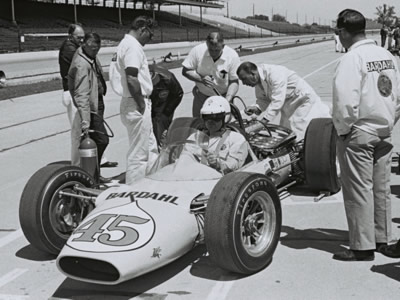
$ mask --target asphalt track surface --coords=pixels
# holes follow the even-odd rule
[[[223,271],[212,264],[202,245],[180,259],[161,269],[116,286],[104,286],[78,282],[64,277],[55,267],[55,258],[39,251],[30,246],[21,232],[18,217],[19,198],[26,182],[35,171],[51,162],[69,159],[69,124],[61,102],[61,90],[0,102],[0,193],[1,197],[0,226],[0,299],[200,299],[232,299],[236,300],[247,299],[398,299],[400,290],[400,261],[377,254],[373,262],[340,262],[332,259],[332,254],[348,246],[347,227],[341,193],[323,199],[316,204],[313,197],[291,196],[282,199],[283,223],[281,238],[272,262],[265,270],[251,276],[243,277]],[[331,84],[335,65],[342,54],[335,53],[332,41],[243,57],[241,61],[248,60],[258,63],[282,64],[296,71],[312,85],[325,103],[331,106]],[[106,99],[106,119],[116,134],[106,152],[108,159],[120,162],[117,168],[104,170],[103,175],[110,176],[124,171],[126,150],[128,145],[127,136],[119,117],[119,99],[110,89]],[[400,237],[400,178],[392,172],[393,240]],[[175,72],[185,91],[184,100],[177,109],[176,116],[189,116],[191,111],[191,95],[192,83],[182,77],[178,68]],[[248,103],[254,102],[254,90],[240,85],[239,95]],[[400,150],[400,133],[397,125],[394,134],[395,151]],[[171,242],[178,238],[171,235]]]

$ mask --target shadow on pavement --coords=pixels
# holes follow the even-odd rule
[[[297,229],[293,227],[286,226],[282,226],[281,232],[285,235],[280,238],[280,243],[285,246],[295,249],[304,249],[311,248],[323,251],[334,254],[335,253],[344,250],[344,246],[343,248],[342,245],[348,245],[348,231],[333,229],[314,228],[312,229]]]
[[[237,280],[251,275],[247,275],[235,273],[219,268],[216,264],[212,262],[209,256],[203,256],[197,261],[193,264],[190,271],[191,275],[201,278],[217,281],[228,281]]]
[[[394,223],[400,224],[400,218],[393,218],[392,221]]]
[[[173,262],[157,270],[117,285],[101,285],[82,282],[70,279],[66,279],[58,288],[54,293],[53,297],[65,299],[66,298],[76,300],[87,299],[118,300],[126,300],[140,295],[141,298],[155,299],[160,300],[167,299],[169,294],[180,295],[187,295],[192,294],[188,291],[169,291],[165,294],[147,293],[146,292],[175,276],[187,267],[192,264],[206,253],[206,246],[201,244],[185,255]]]
[[[57,257],[56,256],[39,250],[34,247],[31,245],[27,245],[16,252],[16,256],[20,258],[29,260],[34,261],[49,261],[53,260]]]
[[[381,265],[375,265],[371,267],[371,271],[373,272],[382,274],[394,280],[400,281],[400,262],[396,262],[398,263],[392,263]]]
[[[395,196],[396,198],[400,198],[400,185],[392,185],[391,188],[391,194]]]

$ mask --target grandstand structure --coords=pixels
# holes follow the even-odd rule
[[[155,20],[153,43],[188,41],[199,41],[204,40],[210,31],[220,31],[226,39],[255,38],[275,36],[284,33],[279,31],[270,30],[266,24],[253,24],[244,20],[225,17],[222,12],[226,0],[88,0],[0,0],[0,53],[28,51],[54,50],[58,48],[67,35],[67,28],[70,23],[80,23],[84,28],[86,32],[97,32],[102,38],[102,46],[116,46],[129,29],[130,24],[135,17],[141,15],[147,15]],[[192,13],[181,13],[181,6],[195,8],[196,12]],[[220,10],[220,15],[207,14],[207,9]],[[315,29],[297,33],[316,33]],[[293,27],[291,33],[296,33],[298,27]],[[175,12],[162,8],[175,8]],[[285,33],[290,33],[289,28]],[[203,8],[205,13],[203,18]]]
[[[55,0],[20,0],[16,1],[0,1],[0,52],[7,52],[57,49],[65,37],[67,28],[70,23],[81,23],[86,31],[93,31],[99,33],[105,45],[116,45],[129,29],[129,25],[135,16],[142,15],[153,17],[156,21],[155,35],[153,39],[153,43],[165,42],[203,40],[210,31],[219,30],[215,27],[185,18],[179,18],[175,15],[161,10],[161,5],[191,5],[201,7],[223,8],[222,1],[176,0],[155,0],[142,2],[129,0]],[[222,31],[227,38],[244,36],[248,33],[232,28]]]

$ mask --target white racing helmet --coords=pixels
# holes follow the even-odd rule
[[[212,117],[217,120],[219,119],[224,120],[225,123],[230,121],[230,112],[231,112],[229,103],[224,97],[220,96],[211,96],[205,101],[200,111],[201,117],[204,118],[204,116]]]

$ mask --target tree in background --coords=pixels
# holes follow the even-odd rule
[[[395,16],[395,7],[393,6],[388,6],[387,4],[383,4],[383,6],[380,6],[376,7],[376,11],[377,10],[376,14],[378,17],[376,20],[378,23],[387,25],[389,26],[394,24],[395,22],[396,24],[397,19]]]
[[[254,17],[249,17],[252,18],[260,20],[269,21],[269,16],[264,15],[260,14],[260,15],[255,14]],[[249,18],[248,16],[247,18]]]
[[[281,22],[287,22],[285,17],[281,15],[277,14],[274,14],[272,18],[272,21]]]

